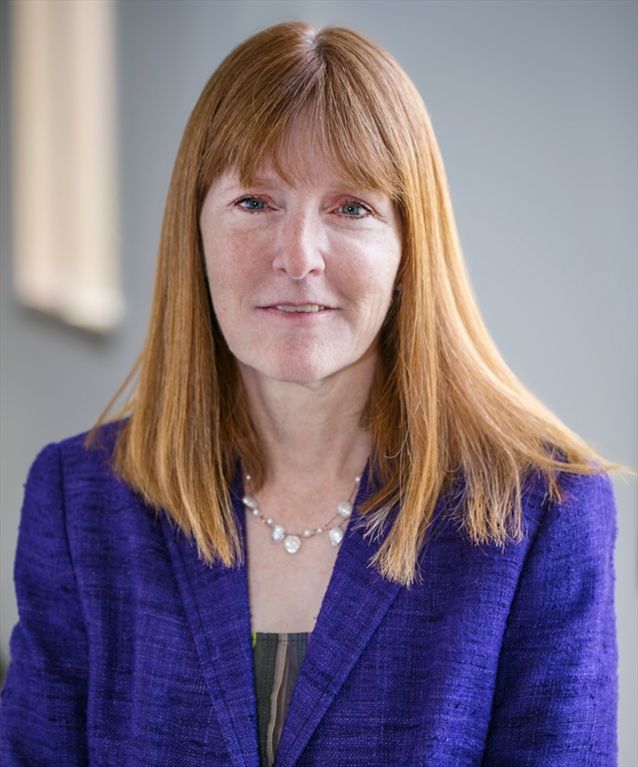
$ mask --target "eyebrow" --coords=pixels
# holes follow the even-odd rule
[[[228,184],[224,186],[225,193],[235,193],[235,190],[248,193],[252,191],[258,193],[263,190],[265,192],[285,186],[285,187],[292,188],[286,180],[273,171],[272,173],[255,175],[244,185],[238,175],[229,180]],[[357,196],[378,195],[378,194],[387,196],[383,191],[379,189],[361,187],[342,177],[334,186],[331,191],[332,194],[344,194]],[[342,183],[347,189],[338,188]]]
[[[281,184],[288,186],[287,182],[282,178],[275,174],[271,176],[255,176],[250,179],[247,186],[252,187],[268,187],[277,186]],[[238,180],[240,186],[245,186],[241,182],[241,180]]]

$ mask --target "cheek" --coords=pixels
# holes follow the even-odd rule
[[[352,288],[352,297],[355,303],[364,304],[372,314],[381,313],[384,317],[392,300],[401,255],[398,247],[388,247],[381,249],[375,249],[362,252],[361,257],[354,262],[350,271],[350,276]]]
[[[245,294],[250,283],[256,279],[255,271],[258,266],[257,259],[251,258],[248,243],[242,241],[242,237],[226,237],[220,236],[215,239],[215,244],[204,242],[204,251],[206,268],[213,304],[239,302]]]

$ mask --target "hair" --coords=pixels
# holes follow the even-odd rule
[[[369,535],[387,532],[373,560],[383,576],[409,586],[418,576],[418,560],[440,495],[460,487],[459,523],[472,542],[503,544],[524,534],[522,499],[527,478],[542,474],[550,499],[560,498],[559,473],[596,473],[613,467],[566,427],[519,382],[501,358],[480,317],[463,262],[444,167],[426,108],[413,83],[389,54],[352,30],[330,27],[317,32],[304,23],[286,23],[259,32],[232,51],[208,81],[188,121],[174,167],[163,222],[150,326],[142,355],[127,382],[139,371],[135,392],[118,416],[129,414],[120,431],[113,459],[116,472],[154,508],[162,508],[197,546],[201,558],[233,566],[244,557],[229,492],[240,459],[257,491],[265,478],[264,455],[248,410],[241,374],[216,321],[209,294],[198,224],[203,200],[214,178],[234,167],[245,182],[266,159],[286,180],[294,176],[294,164],[286,154],[286,140],[302,115],[310,115],[316,138],[345,180],[389,194],[399,212],[403,229],[403,252],[398,277],[401,287],[381,330],[379,363],[361,422],[371,436],[370,470],[376,481],[374,492],[361,510]]]

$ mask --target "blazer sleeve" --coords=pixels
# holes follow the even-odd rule
[[[617,705],[617,652],[615,634],[613,556],[615,536],[615,506],[610,480],[607,476],[566,477],[562,502],[546,509],[535,532],[512,605],[501,649],[491,721],[483,767],[573,767],[608,767],[617,763],[616,727]]]
[[[2,765],[14,767],[30,765],[66,767],[88,764],[86,730],[86,716],[88,661],[87,639],[65,527],[65,500],[60,450],[56,444],[43,449],[32,467],[26,486],[15,565],[15,580],[19,618],[11,639],[11,659],[3,692],[0,713],[0,730],[2,745]]]

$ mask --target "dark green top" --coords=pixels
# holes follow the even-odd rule
[[[272,767],[286,716],[305,654],[310,634],[304,633],[253,633],[252,637],[260,754],[262,767]]]

